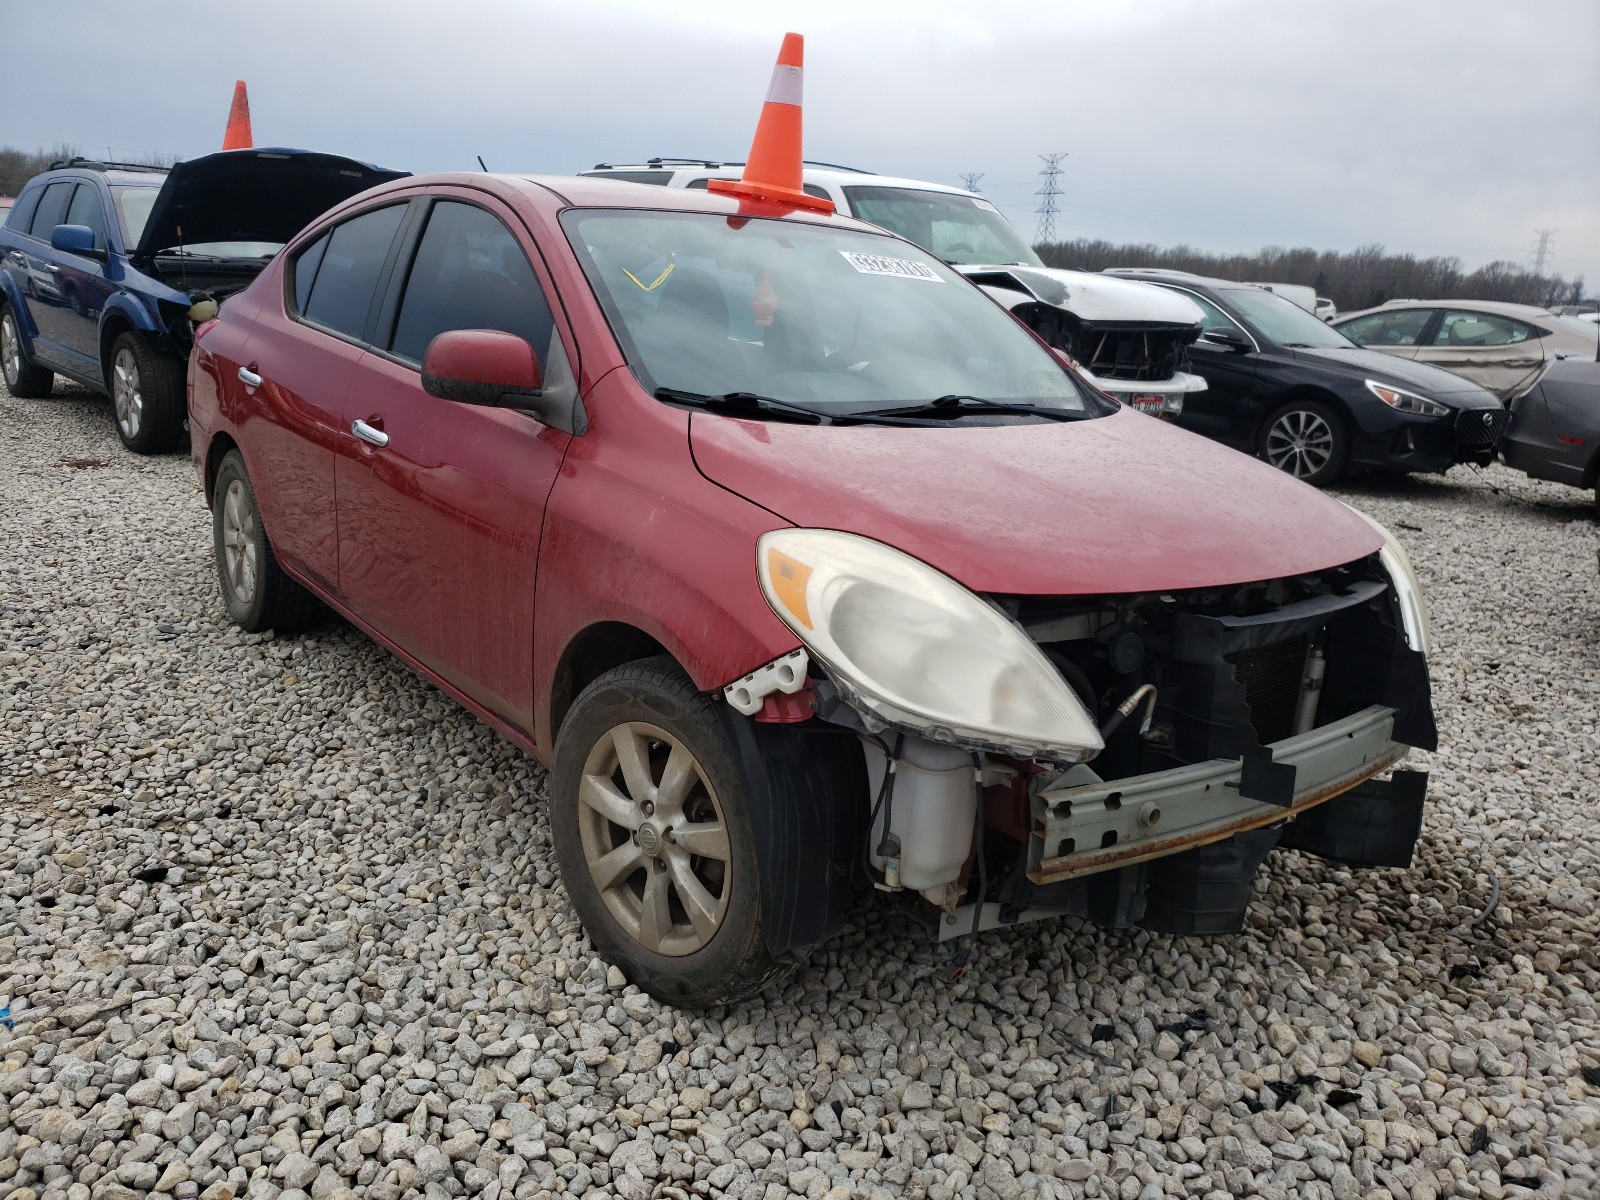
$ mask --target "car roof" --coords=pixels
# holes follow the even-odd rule
[[[601,177],[463,173],[456,172],[411,176],[383,186],[387,189],[448,186],[481,187],[487,179],[519,193],[545,208],[604,208],[683,211],[732,216],[742,215],[739,198],[697,189],[668,188]],[[792,209],[771,214],[783,219],[840,226],[885,237],[883,229],[842,215]],[[768,213],[745,213],[764,216]]]
[[[833,184],[841,187],[854,186],[894,187],[967,196],[976,194],[960,187],[923,180],[882,175],[869,171],[823,164],[806,164],[803,168],[803,181],[816,184]],[[638,172],[642,171],[685,172],[737,178],[744,163],[691,160],[662,159],[658,161],[635,164],[609,163],[598,164],[594,171]],[[585,177],[601,179],[605,176],[585,172]]]
[[[1354,316],[1372,312],[1391,311],[1412,308],[1436,308],[1447,307],[1457,309],[1482,311],[1526,318],[1557,315],[1539,306],[1507,302],[1456,298],[1452,299],[1406,299],[1389,301],[1380,306],[1366,309],[1347,315]]]
[[[1253,289],[1265,291],[1270,290],[1261,284],[1204,276],[1193,273],[1169,269],[1155,268],[1107,268],[1101,273],[1153,282],[1164,282],[1183,283],[1219,289]]]

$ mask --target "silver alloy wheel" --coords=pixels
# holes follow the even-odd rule
[[[1266,442],[1266,456],[1271,465],[1302,479],[1315,475],[1331,460],[1334,450],[1334,433],[1326,420],[1316,412],[1298,408],[1284,414],[1270,428]]]
[[[734,881],[731,846],[720,802],[693,753],[668,732],[644,722],[625,722],[614,727],[591,748],[579,786],[579,836],[591,877],[613,919],[647,951],[673,957],[691,954],[707,946],[724,921]]]
[[[8,310],[0,321],[0,365],[3,369],[5,379],[8,385],[14,385],[20,376],[22,368],[21,343],[13,315]]]
[[[140,377],[136,358],[132,349],[125,346],[117,351],[113,361],[112,393],[117,421],[125,438],[131,440],[137,437],[142,423],[142,398]]]
[[[238,601],[247,606],[254,601],[257,586],[258,570],[255,517],[244,482],[236,477],[230,481],[223,500],[222,529],[224,564],[229,585]]]

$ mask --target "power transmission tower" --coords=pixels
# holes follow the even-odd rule
[[[1036,194],[1041,199],[1037,211],[1038,222],[1036,232],[1035,245],[1041,245],[1055,241],[1055,217],[1058,211],[1056,199],[1061,193],[1057,183],[1061,174],[1060,161],[1069,155],[1063,153],[1039,155],[1045,164],[1040,173],[1042,183]]]
[[[1538,241],[1533,254],[1533,272],[1538,275],[1543,275],[1546,267],[1551,260],[1550,243],[1554,235],[1559,230],[1551,229],[1535,230]]]
[[[968,191],[977,194],[980,190],[977,185],[979,180],[983,177],[983,172],[965,173],[958,175]]]

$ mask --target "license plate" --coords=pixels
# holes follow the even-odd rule
[[[1159,394],[1130,394],[1125,397],[1127,403],[1138,411],[1159,416],[1164,411],[1166,404],[1166,398]]]

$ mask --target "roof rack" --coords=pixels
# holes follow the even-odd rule
[[[161,165],[129,163],[88,158],[77,156],[70,159],[52,161],[47,170],[68,169],[97,170],[121,170],[145,172],[170,172],[170,167]]]
[[[869,170],[816,160],[803,160],[803,165],[814,166],[851,173],[869,175],[878,173]]]

